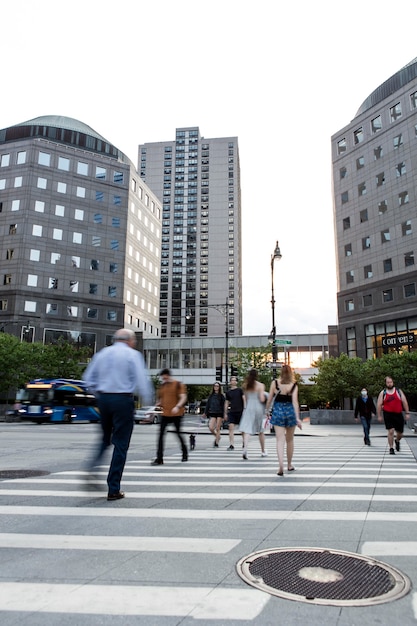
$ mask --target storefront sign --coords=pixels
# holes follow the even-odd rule
[[[412,345],[415,341],[415,337],[414,333],[405,333],[407,334],[396,335],[382,336],[382,345],[385,347],[392,347],[396,348],[405,345]]]

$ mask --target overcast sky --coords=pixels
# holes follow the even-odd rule
[[[0,110],[0,129],[43,115],[63,115],[83,121],[125,153],[136,164],[139,143],[174,140],[176,127],[198,126],[203,138],[238,136],[240,149],[243,223],[243,334],[268,334],[271,329],[271,256],[278,239],[283,259],[274,265],[277,334],[327,332],[327,325],[336,323],[336,278],[332,206],[330,137],[352,120],[363,101],[379,85],[417,56],[415,28],[416,0],[391,1],[351,0],[347,3],[304,0],[298,2],[231,0],[146,0],[76,0],[66,3],[55,0],[3,0],[0,4],[2,75],[2,100]]]

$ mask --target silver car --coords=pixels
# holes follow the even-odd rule
[[[136,424],[155,424],[160,423],[162,414],[162,409],[158,406],[147,406],[135,410],[134,420]]]

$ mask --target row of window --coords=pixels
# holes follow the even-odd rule
[[[65,195],[71,193],[71,188],[74,195],[78,198],[83,199],[87,199],[87,190],[84,186],[74,185],[74,186],[62,181],[58,181],[54,183],[54,190],[58,193]],[[89,190],[90,194],[89,200],[95,200],[98,202],[104,202],[107,197],[104,191],[100,190]],[[43,177],[37,177],[36,185],[37,189],[48,190],[48,179]],[[118,206],[122,206],[122,196],[118,194],[109,194],[109,196],[113,205]],[[14,176],[12,188],[19,188],[23,186],[23,176]],[[8,179],[2,178],[4,179],[0,179],[0,190],[6,190]]]
[[[411,235],[413,233],[411,220],[407,220],[401,223],[401,233],[403,237]],[[391,235],[390,228],[380,231],[380,238],[381,244],[387,243],[392,240]],[[362,250],[366,250],[371,248],[371,235],[367,235],[361,239]],[[344,252],[346,257],[349,257],[353,255],[352,243],[349,243],[344,246]]]
[[[416,287],[415,283],[411,283],[403,285],[403,297],[405,298],[416,297]],[[392,288],[382,290],[380,297],[380,302],[385,303],[389,303],[394,301],[394,293]],[[372,294],[366,294],[362,296],[362,303],[364,307],[368,307],[373,305],[374,303]],[[354,299],[350,298],[345,300],[345,312],[351,312],[355,310],[355,303]]]
[[[409,252],[404,254],[404,266],[407,267],[414,265],[415,260],[413,252]],[[393,268],[392,258],[388,258],[382,261],[383,267],[383,272],[385,273],[392,272]],[[363,271],[365,279],[369,279],[373,277],[373,273],[372,264],[364,265]],[[348,284],[354,282],[355,276],[355,270],[350,270],[346,272],[346,281]]]
[[[38,224],[33,224],[31,232],[32,236],[37,237],[46,237],[50,227],[44,227]],[[86,235],[79,232],[72,232],[72,243],[77,244],[83,244],[83,239],[85,244]],[[51,235],[52,233],[52,239],[60,241],[64,240],[64,229],[52,228]],[[8,232],[9,235],[16,235],[18,232],[18,224],[14,223],[9,225]],[[108,245],[111,250],[119,250],[119,240],[111,239]],[[92,236],[91,245],[97,247],[101,246],[102,238],[97,236]]]
[[[403,117],[403,106],[402,102],[397,102],[394,106],[389,107],[388,114],[389,123],[394,123]],[[382,114],[381,114],[370,120],[369,130],[371,135],[374,135],[384,129],[384,122]],[[367,130],[363,125],[353,131],[352,139],[354,147],[355,146],[363,142],[367,135]],[[348,139],[345,137],[337,142],[337,151],[338,155],[346,153],[348,146]],[[417,109],[417,92],[414,92],[409,95],[409,110],[413,111],[413,110]]]
[[[91,171],[95,173],[91,174],[98,180],[110,180],[116,184],[123,184],[124,180],[124,173],[119,170],[112,170],[108,172],[107,168],[100,166],[90,164],[86,162],[77,161],[74,167],[74,173],[84,176],[89,176]],[[56,169],[68,172],[72,169],[71,159],[61,156],[54,157],[51,153],[39,151],[37,157],[37,164],[47,167],[56,167]],[[7,167],[11,165],[21,165],[27,162],[27,151],[18,151],[14,154],[8,153],[4,153],[0,155],[0,167]],[[13,163],[13,156],[15,159]]]

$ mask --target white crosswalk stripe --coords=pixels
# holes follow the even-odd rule
[[[128,460],[123,479],[127,499],[108,504],[105,498],[106,466],[96,473],[97,490],[86,490],[84,472],[72,470],[37,478],[5,479],[0,484],[0,554],[4,565],[0,590],[0,611],[27,614],[116,615],[122,616],[190,618],[221,625],[228,621],[250,620],[262,624],[261,613],[269,611],[272,596],[245,585],[234,573],[236,561],[263,545],[276,546],[281,525],[296,523],[306,530],[305,538],[311,540],[311,524],[320,523],[317,540],[321,545],[336,523],[349,538],[349,526],[362,529],[354,550],[370,557],[400,557],[406,562],[417,556],[417,541],[392,541],[390,536],[383,540],[394,524],[408,526],[417,523],[417,464],[410,449],[403,440],[401,453],[392,458],[386,452],[386,441],[382,439],[370,448],[358,445],[358,438],[321,438],[319,448],[307,437],[297,437],[294,461],[296,471],[281,478],[276,475],[277,467],[275,438],[267,438],[268,457],[260,457],[258,442],[253,438],[249,451],[249,461],[243,461],[240,450],[200,449],[190,453],[189,463],[182,463],[178,454],[167,457],[163,466],[152,467],[147,460]],[[68,579],[53,580],[41,566],[47,554],[72,554],[76,560],[87,552],[93,568],[92,574],[75,567]],[[27,552],[41,560],[37,576],[32,580],[25,570]],[[104,556],[113,556],[124,575],[106,578],[107,569],[112,570]],[[56,520],[57,532],[39,533],[39,521],[43,520],[50,525]],[[410,595],[409,606],[417,620],[417,599]],[[222,585],[212,573],[224,568]],[[381,529],[378,536],[372,536],[365,526]],[[257,523],[262,530],[258,537],[252,533]],[[174,575],[180,572],[181,580],[174,584]]]

